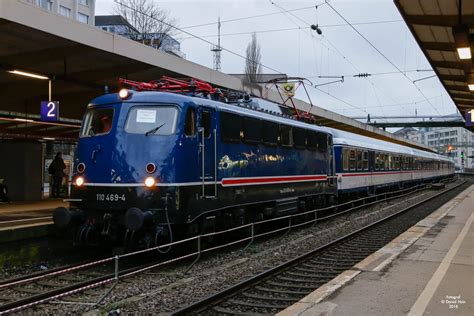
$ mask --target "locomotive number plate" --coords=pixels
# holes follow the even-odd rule
[[[124,202],[126,201],[126,197],[125,194],[96,194],[96,200],[101,202],[104,201],[108,201],[113,202],[120,201]]]

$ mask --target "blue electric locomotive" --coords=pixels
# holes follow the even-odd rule
[[[75,164],[76,171],[70,209],[59,208],[54,211],[55,226],[73,232],[76,242],[92,244],[105,239],[121,243],[149,246],[170,240],[173,234],[187,235],[223,229],[249,222],[284,215],[333,203],[337,193],[331,135],[328,129],[304,123],[285,115],[279,105],[261,99],[241,100],[232,104],[195,96],[166,92],[121,90],[120,94],[109,94],[94,99],[88,106],[81,128]]]
[[[70,208],[57,208],[53,216],[56,226],[70,232],[77,243],[95,244],[99,241],[109,240],[117,244],[131,244],[146,247],[171,241],[175,235],[185,236],[225,229],[249,222],[286,215],[329,205],[337,199],[370,194],[448,177],[454,174],[452,161],[443,156],[337,130],[305,123],[285,114],[289,109],[263,99],[242,97],[227,103],[216,89],[198,81],[177,93],[166,91],[183,82],[167,80],[165,92],[121,90],[119,94],[109,94],[96,98],[88,105],[81,129],[75,163],[76,170]],[[162,83],[139,83],[138,90],[152,90]]]

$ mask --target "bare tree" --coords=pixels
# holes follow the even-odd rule
[[[121,0],[116,3],[116,13],[126,18],[131,25],[137,29],[140,34],[130,34],[130,38],[134,40],[143,42],[145,44],[154,46],[156,49],[163,45],[163,40],[168,36],[173,35],[175,29],[172,26],[176,24],[176,20],[170,17],[168,12],[159,8],[157,4],[152,0]]]
[[[246,55],[245,74],[248,81],[253,82],[257,82],[257,77],[261,72],[261,59],[260,46],[257,40],[256,33],[253,33],[251,41],[248,45],[246,51]]]

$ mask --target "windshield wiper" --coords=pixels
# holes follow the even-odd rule
[[[150,130],[145,133],[145,136],[150,136],[148,135],[154,134],[162,127],[167,123],[164,123]]]

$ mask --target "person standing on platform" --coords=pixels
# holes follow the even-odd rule
[[[60,194],[60,189],[62,182],[62,180],[66,174],[65,174],[64,170],[66,166],[62,158],[62,153],[58,152],[55,157],[53,161],[51,163],[48,169],[49,174],[52,176],[52,182],[51,197],[54,198],[59,198]]]

